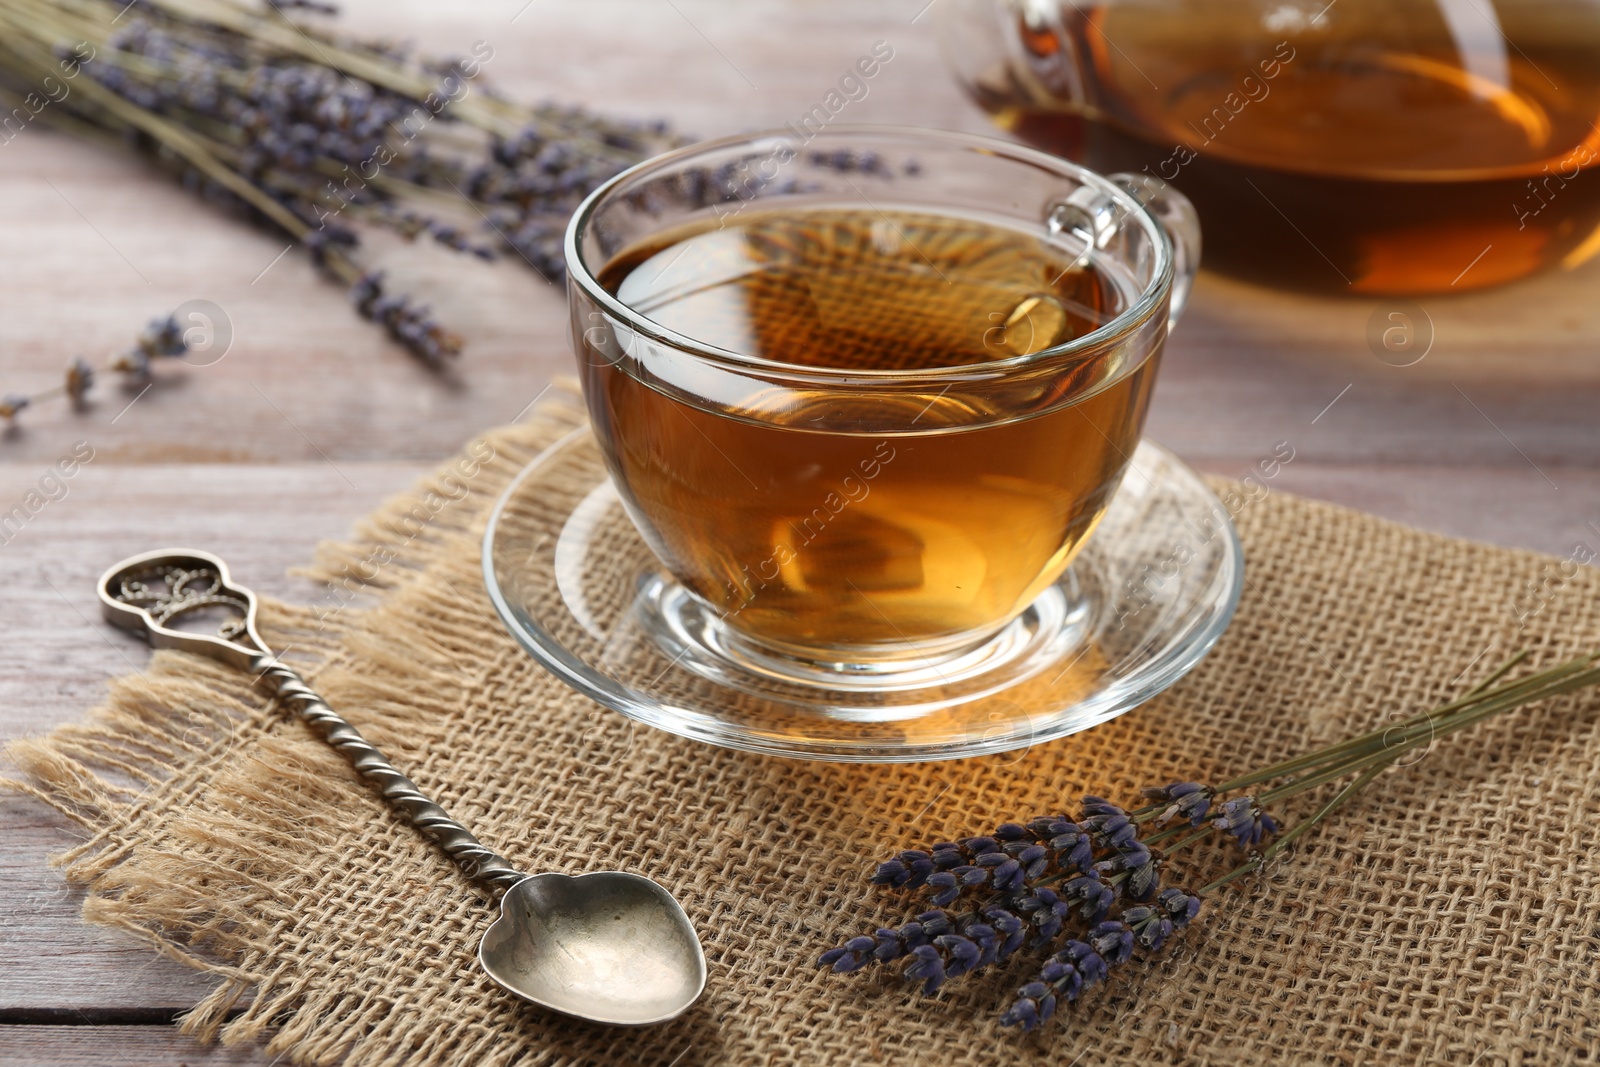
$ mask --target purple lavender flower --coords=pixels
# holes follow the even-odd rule
[[[871,880],[873,884],[886,885],[897,888],[917,888],[927,883],[929,876],[935,873],[935,866],[929,853],[921,850],[904,850],[893,858],[880,864]]]
[[[1070,907],[1075,907],[1085,921],[1095,923],[1104,919],[1116,899],[1120,883],[1110,885],[1101,878],[1099,872],[1091,869],[1089,872],[1069,880],[1062,886],[1061,894]]]
[[[1121,849],[1137,841],[1137,827],[1125,810],[1099,797],[1085,796],[1082,803],[1084,817],[1081,821],[1081,830],[1089,834],[1095,847]]]
[[[977,940],[958,934],[948,934],[935,939],[935,947],[944,950],[945,958],[944,977],[953,978],[966,974],[984,964],[984,951]],[[993,934],[992,929],[980,923],[981,929],[978,937],[992,938]]]
[[[1151,899],[1159,889],[1161,861],[1142,843],[1136,840],[1118,849],[1108,858],[1098,863],[1097,867],[1103,875],[1125,873],[1122,883],[1125,895],[1134,901],[1145,902]]]
[[[150,362],[148,354],[142,348],[132,348],[121,353],[110,362],[109,369],[126,375],[128,381],[136,383],[144,381],[150,377]]]
[[[1026,984],[1019,989],[1017,997],[1000,1018],[1000,1026],[1019,1026],[1025,1033],[1048,1021],[1054,1013],[1056,1006],[1056,996],[1051,986],[1043,982],[1035,981]]]
[[[0,418],[11,420],[20,412],[29,406],[31,400],[27,395],[13,393],[0,396]]]
[[[942,864],[949,865],[955,861],[945,857],[961,856],[969,863],[974,857],[1002,851],[999,840],[992,836],[975,836],[961,839],[954,842],[943,842],[933,845],[934,852],[945,854],[941,859]]]
[[[992,950],[986,953],[985,948],[976,940],[960,934],[948,933],[934,938],[931,944],[920,945],[910,951],[910,960],[903,972],[905,979],[923,982],[923,995],[934,995],[947,979],[962,976],[991,961],[994,954]],[[987,940],[993,937],[993,930],[985,924],[973,924],[968,930],[978,928],[980,938]]]
[[[1208,786],[1193,782],[1178,782],[1159,788],[1148,788],[1142,791],[1145,797],[1157,803],[1169,805],[1155,818],[1155,824],[1161,827],[1176,817],[1188,821],[1191,826],[1198,827],[1210,809],[1213,792]]]
[[[1123,848],[1137,841],[1138,829],[1129,817],[1124,814],[1093,816],[1084,820],[1083,827],[1088,831],[1095,845],[1101,848]]]
[[[1017,1026],[1027,1032],[1047,1021],[1054,1013],[1058,1000],[1075,1001],[1086,990],[1106,979],[1108,962],[1092,945],[1083,941],[1074,940],[1046,961],[1035,980],[1020,987],[1016,998],[999,1020],[1002,1026]]]
[[[825,952],[819,958],[817,965],[830,968],[836,973],[849,973],[871,963],[886,963],[910,954],[954,930],[955,924],[948,914],[940,909],[923,913],[898,928],[880,928],[872,935],[863,935],[851,939],[843,945]]]
[[[945,960],[936,947],[929,945],[923,945],[914,950],[912,962],[905,968],[904,975],[909,980],[920,980],[924,982],[923,993],[930,996],[936,993],[947,977]]]
[[[991,852],[978,856],[968,878],[968,885],[989,885],[997,892],[1008,893],[1020,890],[1024,884],[1024,873],[1019,861],[1003,852]]]
[[[1132,954],[1134,942],[1134,931],[1127,923],[1117,920],[1108,920],[1098,924],[1089,931],[1087,942],[1104,961],[1110,967],[1126,961]]]
[[[1054,860],[1060,869],[1083,871],[1091,868],[1093,843],[1089,835],[1076,823],[1064,817],[1043,817],[1032,820],[1027,826],[1034,839],[1045,845],[1053,854]]]
[[[871,958],[877,943],[873,937],[863,935],[851,939],[841,946],[823,953],[819,959],[818,965],[830,967],[833,973],[850,973],[863,967]]]
[[[1201,900],[1177,888],[1170,888],[1162,892],[1153,906],[1141,905],[1125,909],[1120,916],[1121,921],[1130,927],[1139,946],[1150,951],[1158,951],[1175,930],[1188,924],[1200,910]]]
[[[1244,796],[1225,801],[1211,821],[1212,825],[1233,836],[1241,847],[1253,847],[1266,837],[1279,832],[1279,824],[1271,816],[1261,809],[1253,796]]]
[[[348,249],[358,245],[358,237],[354,231],[336,223],[324,222],[322,226],[307,233],[301,242],[314,266],[327,271],[329,264],[330,251],[337,249]]]
[[[1140,947],[1152,951],[1158,951],[1175,927],[1173,921],[1158,909],[1143,905],[1139,905],[1125,909],[1121,915],[1121,920],[1128,925],[1133,932],[1135,940]]]
[[[934,844],[929,854],[931,865],[938,870],[927,878],[933,902],[942,906],[953,902],[965,888],[989,885],[997,867],[1008,859],[996,838],[987,836],[977,836],[954,841]],[[1004,872],[1009,880],[1011,871]]]
[[[74,358],[67,368],[63,387],[66,395],[75,406],[83,404],[94,379],[94,369],[82,356]]]
[[[1091,795],[1085,795],[1082,799],[1082,809],[1086,819],[1101,816],[1114,816],[1127,814],[1125,810],[1103,798]]]
[[[1174,926],[1180,928],[1192,921],[1201,909],[1202,903],[1200,898],[1189,894],[1178,888],[1169,888],[1160,893],[1156,907],[1173,922]]]
[[[188,343],[184,340],[182,327],[172,315],[162,319],[152,319],[136,341],[138,347],[150,357],[177,357],[188,351]]]
[[[413,306],[406,296],[385,296],[382,271],[363,274],[350,290],[351,301],[362,316],[385,326],[391,336],[430,366],[439,367],[449,358],[458,355],[463,345],[462,339],[433,319],[425,306]]]
[[[1076,940],[1071,942],[1054,958],[1058,961],[1069,962],[1077,969],[1083,980],[1085,987],[1106,981],[1109,968],[1106,959],[1088,943]]]
[[[1039,980],[1057,989],[1069,1001],[1076,999],[1087,988],[1104,977],[1107,969],[1102,958],[1086,943],[1074,940],[1069,946],[1046,961],[1039,974]]]
[[[982,912],[953,917],[942,909],[925,912],[898,928],[880,928],[870,935],[860,935],[818,957],[818,966],[829,968],[833,973],[850,973],[875,963],[888,963],[901,958],[909,959],[903,974],[909,979],[924,981],[924,992],[931,995],[949,978],[956,978],[1008,957],[1025,941],[1026,929],[1023,920],[1003,907],[991,906]]]
[[[1071,899],[1063,899],[1062,895],[1049,887],[1039,887],[1029,890],[1017,900],[1015,906],[1028,920],[1034,928],[1032,942],[1037,945],[1047,944],[1054,940],[1062,930],[1064,922],[1071,916],[1073,905]]]
[[[949,871],[941,871],[929,876],[926,883],[929,889],[929,899],[936,907],[944,907],[954,902],[959,897],[964,886],[956,874]]]
[[[1012,911],[997,905],[991,905],[983,909],[982,914],[990,927],[994,930],[996,941],[996,959],[1002,961],[1006,959],[1021,947],[1026,940],[1028,929],[1026,921]],[[1047,894],[1047,889],[1038,891]]]

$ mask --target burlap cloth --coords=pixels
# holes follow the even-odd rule
[[[1233,627],[1198,669],[1160,699],[1095,730],[1011,756],[907,766],[843,766],[758,757],[706,747],[631,724],[576,695],[533,663],[502,630],[481,587],[478,544],[488,508],[517,469],[575,417],[564,406],[476,443],[482,469],[435,479],[379,511],[349,545],[325,547],[314,570],[339,588],[312,607],[267,606],[268,639],[310,655],[315,684],[428,791],[525,871],[623,868],[652,875],[683,900],[703,939],[711,973],[705,997],[679,1021],[645,1030],[599,1029],[519,1003],[480,974],[473,956],[493,903],[355,779],[339,757],[225,667],[159,652],[146,674],[120,680],[89,721],[11,751],[34,791],[82,824],[88,839],[64,857],[67,877],[87,889],[86,919],[128,928],[224,981],[184,1024],[201,1037],[257,1041],[288,1062],[374,1064],[1047,1063],[1058,1064],[1421,1063],[1541,1065],[1594,1059],[1600,1046],[1600,862],[1592,845],[1600,806],[1600,700],[1577,694],[1447,739],[1414,765],[1387,774],[1266,877],[1214,895],[1204,919],[1157,959],[1140,959],[1041,1033],[1026,1038],[993,1025],[998,1009],[1039,960],[1031,953],[922,998],[891,971],[832,977],[813,966],[821,949],[914,908],[865,880],[875,860],[896,849],[1059,809],[1086,790],[1126,798],[1148,783],[1222,777],[1440,701],[1519,646],[1546,662],[1600,646],[1600,578],[1535,554],[1454,541],[1276,491],[1239,512],[1249,580]],[[374,607],[344,605],[359,579],[378,593]]]

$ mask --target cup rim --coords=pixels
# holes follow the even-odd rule
[[[773,360],[712,345],[664,326],[634,310],[602,287],[579,253],[578,243],[595,211],[615,189],[642,174],[733,146],[795,141],[792,134],[781,128],[709,139],[658,154],[619,172],[588,194],[568,221],[563,243],[567,281],[634,332],[696,357],[741,369],[804,378],[840,378],[893,382],[995,377],[1103,347],[1132,334],[1150,318],[1170,292],[1175,274],[1173,244],[1163,225],[1137,197],[1102,174],[1074,162],[1000,138],[957,131],[896,124],[841,124],[819,131],[806,146],[826,138],[923,140],[964,147],[980,154],[1009,158],[1072,178],[1106,193],[1138,219],[1155,241],[1157,260],[1151,278],[1135,301],[1108,322],[1065,343],[1020,356],[948,366],[902,369],[846,369]]]

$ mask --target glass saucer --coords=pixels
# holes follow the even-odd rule
[[[731,648],[713,614],[664,572],[626,516],[589,429],[570,432],[530,463],[499,500],[484,536],[483,565],[488,593],[510,633],[542,664],[578,691],[638,721],[696,740],[766,754],[837,761],[898,762],[993,754],[1051,740],[1099,724],[1151,698],[1190,670],[1214,644],[1233,616],[1243,578],[1242,551],[1227,511],[1196,474],[1164,448],[1141,443],[1105,517],[1067,571],[1023,615],[982,646],[954,658],[867,681],[819,669],[806,678],[789,666],[769,669],[747,649]]]

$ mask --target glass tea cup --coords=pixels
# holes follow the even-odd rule
[[[582,203],[566,233],[571,333],[593,429],[622,505],[671,580],[651,587],[641,612],[667,648],[685,644],[762,675],[812,685],[887,687],[976,661],[1025,613],[1065,620],[1073,609],[1059,579],[1104,512],[1138,443],[1163,344],[1199,263],[1199,223],[1184,197],[1144,175],[1103,175],[1030,149],[979,136],[902,128],[840,127],[775,131],[699,144],[652,159],[613,178]]]

